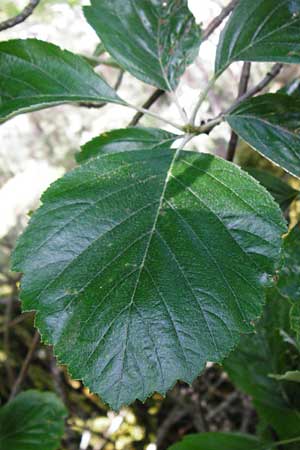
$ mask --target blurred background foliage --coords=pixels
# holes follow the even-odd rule
[[[137,402],[129,408],[123,408],[118,414],[108,409],[97,396],[93,395],[78,381],[70,379],[66,369],[57,365],[51,348],[39,343],[33,349],[34,317],[32,313],[21,314],[18,298],[19,275],[9,272],[10,253],[19,234],[26,224],[29,212],[37,207],[40,194],[53,181],[75,165],[74,156],[81,145],[100,133],[113,128],[120,128],[127,125],[132,116],[132,112],[112,105],[99,109],[90,109],[65,105],[48,110],[44,110],[15,118],[0,127],[0,377],[0,395],[2,404],[7,401],[10,391],[29,351],[33,350],[33,357],[22,386],[24,390],[31,388],[54,391],[62,398],[70,413],[63,442],[62,449],[98,450],[106,449],[128,450],[132,449],[163,450],[187,433],[204,431],[238,431],[255,433],[257,418],[250,399],[235,389],[225,372],[218,366],[209,363],[204,374],[190,386],[179,382],[165,398],[155,394],[144,404]],[[88,57],[93,57],[98,43],[97,37],[84,20],[80,6],[86,2],[79,0],[42,0],[35,12],[26,22],[2,33],[0,39],[35,37],[52,42]],[[213,69],[214,54],[218,38],[218,32],[201,47],[199,58],[187,71],[178,89],[179,100],[187,109],[191,109],[199,91],[205,85]],[[235,99],[241,64],[232,65],[202,107],[203,118],[211,117],[229,105]],[[261,157],[242,142],[239,146],[236,161],[243,167],[263,168],[283,178],[294,187],[299,189],[300,183]],[[229,129],[225,124],[213,131],[210,136],[199,136],[191,145],[194,150],[212,152],[224,157],[230,135]],[[154,90],[125,73],[120,86],[120,94],[140,106]],[[206,25],[220,10],[225,1],[212,0],[204,2],[190,0],[190,5],[198,20]],[[15,15],[26,5],[26,1],[0,0],[0,21]],[[104,62],[96,67],[113,85],[120,75],[120,70],[110,65],[109,54],[100,56]],[[172,105],[169,97],[165,94],[152,109],[177,121],[177,111]],[[299,68],[293,66],[284,70],[271,88],[275,91],[299,75]],[[253,64],[251,83],[256,83],[268,70],[268,64]],[[300,202],[295,202],[289,213],[293,225],[300,217]],[[162,126],[147,116],[141,123],[147,126]]]

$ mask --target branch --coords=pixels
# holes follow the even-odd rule
[[[250,77],[251,67],[251,63],[246,61],[243,65],[240,82],[239,84],[238,95],[238,99],[239,99],[246,93],[248,86]],[[232,162],[234,159],[237,146],[238,142],[238,135],[233,131],[232,131],[230,140],[227,153],[227,160]]]
[[[260,92],[266,87],[270,84],[271,80],[272,82],[281,71],[283,67],[283,64],[276,63],[273,67],[259,83],[248,91],[238,98],[236,102],[221,115],[228,114],[228,113],[242,102],[252,97]]]
[[[14,17],[7,20],[1,23],[0,24],[0,31],[7,30],[5,29],[11,28],[23,22],[32,14],[34,10],[38,5],[40,1],[41,0],[30,0],[28,4],[19,14]]]
[[[12,389],[9,399],[9,401],[13,399],[16,396],[20,389],[23,383],[28,371],[33,355],[39,342],[40,338],[38,331],[36,331],[25,359],[22,366],[18,377]]]
[[[211,22],[203,32],[202,37],[202,42],[208,39],[213,32],[220,26],[225,19],[233,10],[237,5],[239,1],[240,0],[233,0],[225,7],[224,7],[220,14],[211,21]]]
[[[155,90],[153,93],[143,105],[142,108],[148,110],[163,94],[164,96],[165,91],[160,89]],[[133,118],[130,122],[128,126],[136,126],[144,115],[146,113],[141,112],[137,112]]]
[[[6,355],[5,366],[7,374],[8,382],[9,386],[12,387],[14,378],[13,372],[10,361],[10,330],[9,325],[11,318],[12,308],[13,296],[9,296],[7,300],[5,311],[4,324],[4,332],[3,345],[4,351]]]
[[[235,401],[240,398],[240,394],[236,391],[233,391],[233,392],[229,394],[225,400],[217,406],[216,407],[215,409],[211,409],[207,415],[207,419],[208,421],[212,420],[215,416],[219,414],[223,411],[227,409],[229,405],[230,405]]]

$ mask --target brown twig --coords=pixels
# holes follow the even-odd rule
[[[9,400],[11,400],[16,396],[20,389],[23,383],[28,371],[33,355],[39,342],[40,338],[38,331],[36,331],[31,343],[31,345],[24,361],[17,379],[16,380],[10,394]]]
[[[5,310],[4,327],[3,346],[6,357],[5,363],[5,367],[7,375],[9,385],[11,388],[13,384],[14,376],[13,371],[10,362],[10,329],[9,325],[11,320],[12,307],[13,301],[13,297],[11,296],[7,298],[7,301]]]
[[[164,96],[165,91],[160,89],[156,89],[158,90],[155,90],[143,105],[142,107],[148,110],[163,94]],[[133,118],[130,122],[128,126],[136,126],[144,115],[145,114],[141,112],[137,112]]]
[[[162,450],[164,447],[164,442],[171,428],[177,423],[183,420],[183,419],[189,412],[186,408],[180,407],[175,406],[167,416],[163,422],[159,427],[158,429],[156,441],[157,450]]]
[[[239,85],[238,93],[238,97],[236,98],[240,99],[246,92],[248,87],[250,77],[251,67],[251,63],[246,61],[243,65],[240,82]],[[229,161],[233,161],[234,159],[237,146],[238,142],[238,138],[237,134],[233,131],[232,131],[230,140],[227,153],[227,160]]]
[[[202,37],[202,42],[208,39],[211,34],[220,26],[225,19],[233,10],[236,6],[238,4],[239,0],[232,0],[227,6],[223,8],[220,14],[211,21],[211,22],[203,32]]]
[[[32,14],[34,10],[38,5],[40,1],[41,0],[30,0],[28,4],[19,14],[14,17],[7,20],[1,23],[0,24],[0,31],[3,31],[9,28],[11,28],[23,22]]]
[[[210,410],[208,414],[206,419],[209,421],[214,417],[219,414],[223,411],[227,409],[229,405],[233,403],[235,401],[240,398],[240,394],[236,391],[233,391],[232,393],[227,396],[227,398],[214,409]]]
[[[254,96],[259,93],[269,85],[276,77],[281,71],[283,67],[283,64],[277,63],[272,68],[260,82],[237,99],[237,101],[221,115],[224,115],[229,114],[228,113],[242,102]]]

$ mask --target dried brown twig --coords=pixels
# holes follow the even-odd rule
[[[246,93],[248,86],[250,77],[251,67],[251,63],[249,62],[245,62],[243,66],[238,92],[238,99],[239,99]],[[234,159],[238,141],[238,135],[233,131],[232,131],[230,140],[227,153],[227,160],[229,161],[233,161]]]
[[[25,21],[33,12],[40,2],[40,0],[30,0],[28,4],[19,14],[14,17],[0,23],[0,31],[4,31],[5,30],[13,27]]]
[[[232,0],[227,6],[223,8],[221,12],[218,16],[214,18],[203,32],[202,37],[202,41],[203,41],[207,40],[210,36],[222,23],[225,19],[233,10],[237,5],[239,1],[240,0]]]

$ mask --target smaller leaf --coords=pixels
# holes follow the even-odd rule
[[[300,0],[285,0],[281,1],[267,0],[240,0],[221,35],[218,47],[215,68],[216,74],[221,73],[234,61],[264,61],[290,63],[300,63]]]
[[[300,98],[296,98],[282,94],[266,94],[245,101],[239,104],[226,115],[226,120],[236,133],[251,146],[265,157],[281,167],[295,176],[300,177]]]
[[[279,375],[281,374],[270,374],[270,377],[275,379],[279,381],[290,381],[300,383],[300,371],[287,371],[286,373]]]
[[[220,450],[218,449],[227,450],[267,450],[271,449],[271,444],[260,440],[254,436],[236,433],[206,432],[208,433],[194,434],[185,436],[183,440],[171,446],[168,450]]]
[[[283,295],[285,295],[294,300],[300,300],[300,223],[298,223],[290,232],[284,241],[284,258],[285,262],[280,274],[278,285],[278,287]]]
[[[53,393],[30,390],[20,394],[13,400],[8,403],[0,409],[0,450],[56,450],[60,447],[60,443],[64,430],[64,420],[67,416],[67,412],[61,401]]]
[[[291,334],[289,317],[291,304],[286,297],[281,296],[277,289],[270,289],[267,296],[267,303],[263,317],[259,323],[255,334],[242,336],[239,345],[224,363],[225,369],[236,386],[252,397],[254,405],[261,421],[275,429],[280,439],[289,439],[300,435],[300,424],[299,401],[299,392],[294,392],[298,385],[293,385],[293,392],[286,392],[277,381],[270,377],[270,373],[284,373],[291,369],[291,343],[282,337],[282,330],[287,334]],[[299,357],[298,351],[295,347],[294,352],[295,359]]]
[[[110,86],[98,75],[94,72],[89,63],[80,57],[49,43],[34,39],[12,40],[0,43],[0,123],[16,115],[65,103],[94,102],[98,104],[103,102],[124,103]]]
[[[164,130],[154,128],[132,127],[133,128],[119,129],[104,133],[82,146],[80,152],[76,156],[77,162],[81,163],[86,161],[92,157],[96,157],[103,154],[108,153],[124,152],[128,151],[153,149],[170,145],[179,137]]]
[[[187,0],[170,0],[166,2],[159,0],[91,0],[91,5],[84,7],[84,14],[89,24],[93,27],[103,43],[106,49],[119,64],[138,79],[168,91],[176,88],[180,77],[186,68],[197,57],[201,39],[201,31],[187,5]]]
[[[290,185],[280,178],[267,171],[253,168],[245,168],[245,170],[263,185],[271,194],[284,211],[288,208],[291,204],[299,195],[299,191],[291,187]]]

